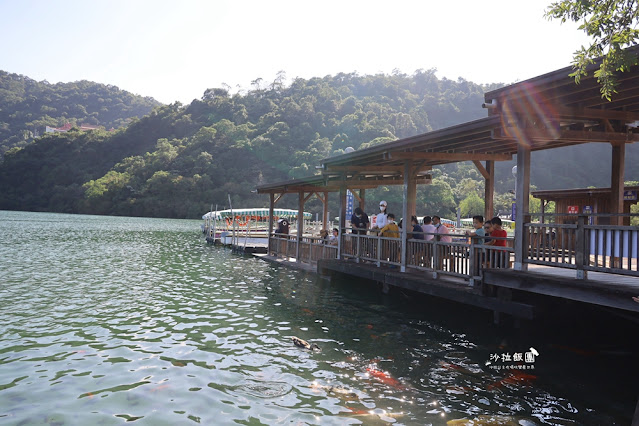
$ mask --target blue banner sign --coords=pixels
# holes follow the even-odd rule
[[[583,207],[583,213],[587,215],[591,215],[593,212],[593,207],[588,205]],[[593,225],[594,223],[594,217],[592,216],[590,216],[588,220],[589,225]]]
[[[353,213],[353,209],[354,199],[353,193],[349,190],[347,190],[346,199],[346,220],[350,220],[351,217]]]

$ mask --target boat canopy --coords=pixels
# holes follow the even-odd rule
[[[217,220],[225,218],[230,218],[233,216],[247,217],[245,216],[269,218],[269,208],[249,208],[247,209],[238,209],[209,212],[202,216],[202,219],[207,219],[213,217]],[[281,218],[283,217],[288,218],[297,218],[298,211],[290,209],[274,209],[274,216]],[[312,219],[312,214],[309,212],[304,212],[304,219]]]
[[[507,219],[501,219],[502,221],[502,227],[514,228],[514,221]],[[465,219],[461,219],[461,221],[462,225],[467,226],[472,226],[473,220],[472,218],[463,218]]]

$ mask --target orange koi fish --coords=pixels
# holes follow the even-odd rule
[[[398,380],[391,377],[388,373],[378,370],[370,368],[366,368],[367,372],[373,377],[385,384],[393,387],[399,389],[403,388],[402,384]]]

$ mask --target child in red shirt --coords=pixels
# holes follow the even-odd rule
[[[507,240],[505,239],[507,236],[507,232],[502,229],[502,222],[499,217],[495,217],[490,221],[492,225],[492,230],[490,233],[491,241],[485,244],[492,245],[502,247],[506,247]],[[509,263],[508,259],[509,257],[509,252],[500,250],[495,253],[494,265],[493,266],[497,268],[503,268],[508,267]]]

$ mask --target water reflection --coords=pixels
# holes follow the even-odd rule
[[[460,306],[417,299],[407,294],[384,295],[369,283],[324,280],[302,272],[278,267],[259,260],[234,256],[227,250],[207,246],[197,237],[198,222],[1,212],[0,273],[0,396],[1,422],[39,424],[116,423],[119,419],[156,424],[199,423],[210,424],[447,424],[461,424],[475,418],[475,424],[508,424],[575,423],[623,424],[629,406],[607,406],[557,382],[542,354],[536,371],[495,371],[485,364],[492,352],[522,351],[533,345],[547,351],[548,342],[543,336],[507,334],[491,328],[488,315]],[[320,346],[322,352],[305,350],[292,344],[293,335]],[[37,237],[33,232],[33,223],[38,223]]]

